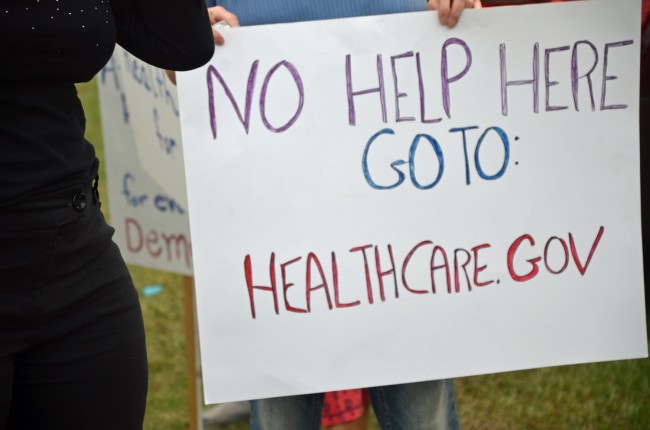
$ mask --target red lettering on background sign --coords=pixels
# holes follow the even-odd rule
[[[191,268],[192,264],[191,242],[183,233],[166,233],[154,228],[148,229],[144,228],[139,221],[130,217],[124,218],[124,227],[126,243],[126,251],[133,254],[143,253],[156,260],[163,258],[168,262],[183,261],[186,267]]]

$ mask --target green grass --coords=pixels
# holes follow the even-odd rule
[[[458,379],[457,384],[458,398],[462,421],[465,429],[637,429],[650,429],[650,368],[648,360],[628,361],[550,368]]]
[[[645,359],[532,370],[456,379],[456,389],[462,427],[466,430],[507,430],[511,429],[542,430],[650,430],[650,361]],[[145,430],[180,430],[188,428],[182,277],[172,274],[131,267],[135,285],[140,292],[145,285],[160,284],[164,286],[163,293],[147,298],[140,294],[146,329],[150,371],[150,380]],[[87,139],[94,143],[102,159],[102,143],[95,81],[79,86],[79,94],[85,106],[87,121]],[[243,430],[249,428],[246,423],[221,428],[225,430]],[[373,418],[369,428],[379,429]],[[102,201],[107,200],[105,187],[102,191]]]

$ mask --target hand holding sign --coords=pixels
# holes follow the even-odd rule
[[[216,6],[208,8],[208,11],[211,25],[213,26],[213,32],[214,40],[216,45],[221,46],[225,43],[225,40],[219,29],[216,25],[222,21],[226,23],[228,27],[239,27],[239,23],[237,17],[233,14],[228,11],[222,6]]]
[[[449,26],[449,28],[454,28],[458,22],[464,8],[481,8],[481,0],[428,0],[427,4],[428,10],[438,10],[438,17],[441,24]]]

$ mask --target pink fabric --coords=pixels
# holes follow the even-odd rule
[[[365,405],[369,403],[369,399],[367,389],[356,389],[352,390],[345,390],[325,393],[325,396],[322,415],[322,426],[331,426],[345,423],[353,421],[361,417],[364,411]]]

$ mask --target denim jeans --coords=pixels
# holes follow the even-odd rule
[[[369,395],[378,421],[384,430],[456,430],[460,428],[458,418],[452,380],[440,380],[369,388]],[[257,400],[251,401],[251,430],[319,430],[321,426],[321,416],[324,394],[313,394]]]

